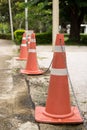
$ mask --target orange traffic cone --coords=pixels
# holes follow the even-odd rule
[[[37,60],[36,49],[36,44],[35,33],[32,33],[31,36],[31,43],[29,45],[28,53],[28,57],[26,67],[24,70],[21,70],[21,73],[28,74],[35,74],[33,75],[38,74],[42,74],[43,72],[43,71],[39,69]]]
[[[50,80],[48,92],[47,102],[46,103],[46,107],[37,106],[35,110],[35,120],[39,122],[54,123],[60,124],[67,123],[82,123],[83,121],[83,120],[80,115],[78,108],[73,106],[71,108],[70,103],[69,90],[68,79],[67,75],[66,62],[65,51],[61,50],[64,49],[64,38],[63,34],[57,34],[56,43],[54,50],[54,53],[52,66]],[[61,43],[60,41],[61,39]]]
[[[26,37],[26,33],[23,33],[22,42],[21,46],[20,47],[20,54],[18,58],[16,59],[19,60],[26,60],[28,55],[27,48],[27,42]]]
[[[31,34],[28,35],[28,40],[27,45],[29,50],[31,39]]]

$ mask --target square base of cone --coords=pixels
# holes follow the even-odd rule
[[[33,71],[25,70],[21,69],[20,72],[20,73],[27,74],[34,75],[37,74],[35,75],[39,74],[43,74],[43,71],[41,70]]]
[[[35,120],[38,122],[48,123],[55,124],[79,124],[83,123],[83,120],[80,115],[79,111],[77,107],[72,107],[73,113],[73,115],[69,117],[63,118],[59,119],[61,118],[55,118],[47,116],[44,114],[45,108],[46,107],[36,107],[35,112]]]

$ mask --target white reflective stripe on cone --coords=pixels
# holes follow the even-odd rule
[[[30,44],[30,41],[27,43]]]
[[[22,40],[26,40],[26,37],[23,37]]]
[[[67,71],[65,67],[65,69],[58,69],[52,68],[51,73],[52,75],[56,75],[61,76],[67,75]]]
[[[28,36],[29,40],[31,37],[32,36]]]
[[[31,42],[36,42],[36,39],[31,39]]]
[[[54,52],[63,52],[64,51],[65,53],[65,46],[63,45],[61,46],[54,46]]]
[[[22,44],[20,45],[26,47],[28,45],[26,44]]]
[[[28,52],[36,52],[36,49],[29,49]]]

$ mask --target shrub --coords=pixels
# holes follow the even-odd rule
[[[14,39],[17,45],[20,45],[22,41],[22,36],[25,31],[26,30],[16,30],[14,33]]]
[[[81,35],[80,44],[83,45],[87,45],[87,34],[83,34],[85,35]]]
[[[11,34],[0,34],[0,39],[4,39],[11,40]]]
[[[73,40],[69,39],[69,35],[66,35],[65,33],[64,37],[66,46],[67,45],[87,45],[87,34],[80,34],[80,42],[77,42]]]
[[[36,37],[37,44],[42,45],[46,45],[50,44],[51,46],[52,42],[52,33],[38,33],[37,32]]]
[[[44,45],[48,44],[52,44],[52,33],[36,33],[36,40],[37,44],[42,45],[43,44]],[[17,45],[20,45],[22,41],[22,36],[25,31],[26,30],[16,30],[14,33],[14,35],[15,41]]]

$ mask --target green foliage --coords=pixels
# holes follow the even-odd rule
[[[37,33],[36,36],[36,41],[38,45],[43,45],[41,44],[46,45],[50,44],[51,46],[52,42],[52,33]],[[22,40],[22,36],[25,31],[26,30],[16,30],[14,33],[15,41],[17,45],[20,45]]]
[[[71,25],[70,32],[70,40],[78,42],[77,41],[81,42],[80,41],[80,26],[83,22],[84,23],[86,24],[86,20],[87,21],[85,16],[87,16],[87,3],[86,1],[78,0],[73,0],[75,1],[71,0],[61,0],[60,3],[60,9],[61,7],[60,12],[60,16],[61,18],[60,23],[64,29],[65,27],[66,29],[66,25],[69,24]]]
[[[17,45],[20,45],[22,40],[22,36],[25,31],[26,30],[16,30],[14,33],[14,38]]]
[[[83,35],[81,34],[80,44],[82,45],[84,45],[82,44],[87,45],[87,34],[85,35]]]
[[[73,40],[69,39],[69,35],[68,34],[64,34],[65,44],[68,45],[74,45],[72,46],[77,45],[81,45],[82,46],[86,45],[87,47],[87,34],[80,34],[80,38],[81,36],[80,41],[81,42],[76,42],[76,41],[73,37]]]
[[[7,0],[2,0],[0,3],[0,22],[9,22],[9,11],[8,4]]]
[[[51,45],[52,43],[52,33],[40,33],[36,34],[36,36],[37,46],[38,44],[41,45],[49,45],[47,44]]]
[[[52,33],[36,33],[36,44],[39,45],[52,45]],[[68,34],[64,34],[64,37],[65,45],[74,45],[72,46],[77,45],[79,46],[80,44],[81,46],[86,45],[87,47],[87,34],[85,35],[86,34],[82,34],[80,35],[81,39],[80,42],[77,42],[73,40],[73,41],[69,39],[69,35]],[[26,30],[16,30],[14,33],[15,39],[15,43],[18,45],[20,45],[22,40],[22,36],[25,31]],[[11,34],[0,34],[0,39],[4,39],[11,40]]]
[[[29,0],[26,4],[24,0],[11,0],[11,6],[12,14],[13,26],[14,30],[20,29],[23,28],[25,29],[25,7],[29,8],[28,9],[28,24],[29,22],[28,26],[30,30],[35,30],[35,32],[40,32],[40,33],[44,32],[48,32],[48,31],[52,30],[52,0],[33,0],[35,1]],[[1,22],[6,23],[7,21],[9,25],[10,23],[9,10],[8,6],[8,2],[7,0],[4,0],[0,1],[0,24]]]
[[[0,23],[0,33],[4,33],[5,34],[10,32],[10,28],[8,24],[9,23]]]
[[[40,2],[36,5],[37,4],[33,5],[29,5],[28,8],[29,14],[28,12],[29,20],[28,18],[29,24],[29,28],[30,30],[34,30],[36,32],[41,32],[39,33],[46,32],[47,32],[51,30],[52,26],[52,10],[48,8],[49,9],[45,9],[45,7],[44,2]]]
[[[25,7],[29,8],[28,9],[28,26],[30,30],[34,30],[36,33],[39,32],[40,32],[42,36],[43,31],[44,32],[51,32],[52,30],[52,4],[53,0],[28,0],[28,4],[27,2],[26,4],[24,0],[11,0],[12,18],[13,22],[14,30],[19,30],[17,29],[25,28]],[[59,23],[63,26],[61,27],[65,29],[67,24],[71,24],[74,23],[73,26],[74,25],[76,24],[74,22],[77,20],[77,24],[76,27],[78,27],[77,25],[78,25],[83,22],[83,23],[87,23],[87,3],[86,1],[78,0],[60,0],[59,3],[60,10],[59,8],[60,16],[60,21]],[[10,24],[8,1],[9,0],[1,0],[0,3],[0,23],[2,24],[8,23],[8,28]],[[21,42],[21,37],[18,33],[18,37],[16,34],[16,40],[17,44],[20,44]],[[86,42],[86,38],[81,37],[81,40],[79,41],[83,41]],[[75,27],[71,26],[73,28],[74,32],[75,33],[73,34],[78,36],[75,32],[76,32]],[[3,28],[1,24],[0,33],[3,33]],[[6,31],[6,33],[8,33],[10,28],[8,30],[6,26],[4,26]],[[77,15],[73,17],[75,18],[72,18],[70,17],[74,14],[76,14]],[[71,36],[75,38],[74,41],[76,38],[75,36],[71,35]],[[40,42],[40,44],[43,43],[45,42]],[[72,30],[70,33],[73,32]],[[78,33],[78,30],[77,31]]]
[[[71,0],[60,0],[60,24],[64,26],[65,25],[68,23],[69,25],[71,22],[71,14],[74,13],[72,14],[77,14],[78,18],[78,23],[79,23],[81,19],[81,21],[80,25],[83,21],[84,23],[84,18],[81,16],[84,15],[82,16],[87,15],[87,2],[86,1],[78,0],[73,0],[75,1]]]
[[[0,34],[0,39],[2,39],[11,40],[11,34]]]

